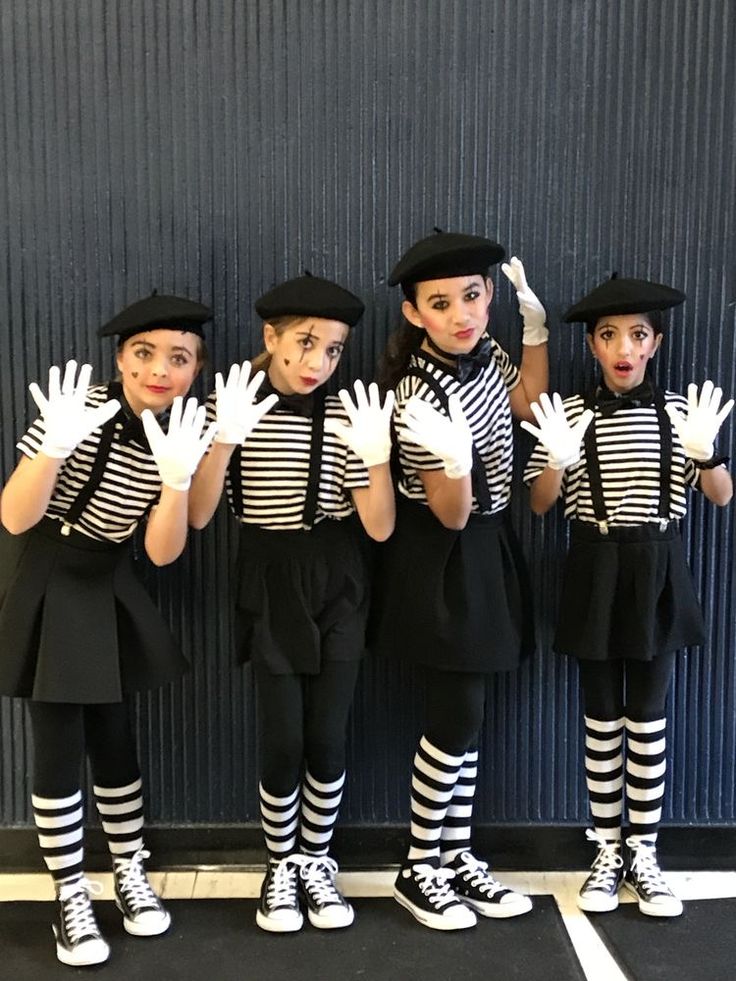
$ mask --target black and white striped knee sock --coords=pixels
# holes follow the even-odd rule
[[[408,861],[416,864],[425,863],[439,864],[441,831],[466,754],[455,756],[444,752],[430,743],[426,736],[422,736],[413,764],[411,791],[411,837]]]
[[[38,831],[38,838],[44,860],[58,890],[62,884],[73,882],[82,878],[84,853],[83,846],[84,819],[81,790],[63,798],[48,798],[33,794],[32,799],[34,818]]]
[[[666,756],[666,718],[657,720],[642,722],[626,719],[627,742],[626,787],[629,834],[644,840],[655,842],[661,817],[665,786]]]
[[[144,821],[143,812],[142,781],[140,777],[128,784],[115,787],[103,787],[94,785],[93,789],[97,808],[107,840],[109,849],[113,858],[130,858],[143,848],[142,830]]]
[[[440,859],[442,865],[446,865],[463,851],[471,851],[471,828],[473,805],[476,788],[478,767],[478,749],[471,749],[465,755],[441,831]]]
[[[306,770],[302,790],[300,832],[300,850],[311,855],[327,855],[337,818],[345,781],[345,772],[337,779],[328,783],[318,781]]]
[[[586,779],[594,828],[596,834],[609,841],[620,840],[623,804],[623,743],[624,719],[610,720],[598,720],[585,716],[585,757]]]
[[[278,860],[294,852],[296,848],[298,822],[300,789],[298,785],[290,795],[284,797],[271,794],[266,791],[262,783],[259,783],[259,797],[262,826],[269,857]]]

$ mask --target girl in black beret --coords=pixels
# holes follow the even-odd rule
[[[252,660],[258,705],[260,762],[259,795],[268,862],[256,918],[262,930],[292,933],[303,926],[302,900],[312,925],[321,929],[344,928],[353,922],[354,910],[336,886],[337,863],[328,853],[345,781],[346,726],[365,641],[368,592],[365,533],[380,542],[391,534],[394,522],[394,499],[389,467],[391,396],[381,406],[376,386],[355,385],[355,402],[343,390],[339,397],[325,394],[325,386],[336,369],[350,331],[363,313],[363,302],[337,284],[307,274],[280,285],[256,301],[256,309],[264,321],[265,352],[253,362],[260,370],[251,380],[249,363],[233,366],[226,381],[220,376],[207,408],[219,425],[216,441],[194,480],[189,520],[202,528],[213,514],[224,487],[241,531],[235,591],[240,660]]]
[[[532,419],[530,404],[547,386],[547,334],[544,308],[526,283],[522,263],[516,258],[502,268],[515,287],[524,322],[522,362],[519,370],[489,332],[489,308],[494,289],[488,268],[503,259],[503,248],[483,237],[438,232],[411,247],[394,269],[388,282],[402,284],[404,324],[389,342],[382,384],[396,391],[395,425],[400,475],[396,533],[383,549],[376,631],[377,649],[421,665],[426,679],[426,710],[423,734],[414,761],[411,791],[411,840],[408,855],[394,886],[394,897],[423,924],[444,931],[474,926],[477,914],[500,919],[529,911],[531,900],[502,886],[471,849],[471,821],[478,766],[478,741],[483,720],[487,678],[492,672],[513,670],[533,644],[529,592],[517,542],[508,521],[513,448],[512,416]]]
[[[132,692],[161,685],[179,676],[187,665],[161,616],[134,573],[129,546],[137,525],[145,521],[145,550],[156,566],[173,562],[184,549],[187,532],[187,497],[191,476],[213,432],[202,433],[205,412],[191,399],[182,413],[182,399],[198,372],[202,357],[201,323],[211,316],[207,309],[182,298],[158,296],[133,304],[99,333],[118,333],[118,381],[89,386],[91,367],[70,361],[63,372],[52,366],[46,396],[35,383],[29,387],[41,414],[17,443],[23,457],[2,491],[0,542],[0,694],[27,698],[34,742],[33,809],[44,859],[54,881],[59,904],[54,928],[58,960],[73,967],[105,962],[110,951],[98,928],[89,896],[101,890],[83,874],[83,804],[79,777],[86,749],[91,764],[95,799],[112,856],[116,901],[128,934],[154,936],[166,931],[171,919],[147,880],[144,865],[142,782],[125,696]],[[164,431],[156,420],[171,409]]]
[[[687,398],[656,387],[647,370],[662,341],[663,311],[684,301],[683,293],[649,281],[614,278],[600,285],[566,313],[566,321],[586,323],[588,345],[602,373],[593,392],[564,399],[544,395],[533,409],[538,425],[525,425],[539,440],[525,471],[533,510],[541,516],[561,497],[571,524],[571,542],[565,568],[554,650],[578,658],[585,711],[585,768],[594,828],[586,834],[599,848],[590,873],[579,893],[578,904],[582,910],[601,912],[616,909],[621,882],[637,899],[642,914],[671,917],[682,913],[682,903],[670,890],[657,863],[656,842],[665,788],[665,704],[677,650],[704,641],[702,616],[681,544],[679,521],[685,516],[688,488],[696,488],[717,505],[726,505],[732,496],[732,478],[714,448],[715,436],[734,403],[720,405],[722,393],[707,380],[699,392],[690,384]],[[621,849],[624,789],[628,812],[627,855]]]

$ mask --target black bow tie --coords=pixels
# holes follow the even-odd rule
[[[297,394],[286,395],[274,388],[267,376],[259,387],[257,401],[261,401],[269,395],[274,394],[279,398],[271,411],[278,410],[286,411],[307,418],[312,418],[314,406],[314,395],[310,393],[305,395]]]
[[[426,334],[427,345],[443,359],[451,361],[450,365],[445,366],[461,384],[476,377],[483,369],[489,365],[492,356],[491,341],[488,337],[482,337],[469,353],[456,355],[445,351],[435,344],[430,337]]]
[[[597,390],[595,399],[596,405],[603,417],[609,417],[620,409],[631,408],[638,408],[651,405],[653,401],[653,391],[651,382],[646,378],[640,385],[626,393],[619,395],[611,391],[602,383]]]

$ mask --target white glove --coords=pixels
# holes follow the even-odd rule
[[[449,418],[418,397],[413,395],[408,401],[402,413],[401,424],[405,427],[407,438],[412,442],[422,447],[443,461],[445,473],[449,479],[460,479],[470,473],[473,461],[472,450],[473,444],[471,431],[460,402],[459,396],[456,392],[448,398]]]
[[[700,462],[710,460],[714,454],[714,444],[715,438],[723,422],[733,408],[735,400],[729,399],[719,411],[719,407],[723,393],[721,387],[714,387],[713,382],[707,379],[702,386],[699,400],[696,383],[688,384],[688,408],[686,418],[674,405],[666,404],[665,409],[688,457]]]
[[[339,397],[348,415],[351,425],[347,426],[335,419],[329,418],[325,420],[325,431],[334,434],[351,448],[367,467],[383,464],[389,461],[391,452],[391,442],[390,421],[394,403],[394,392],[388,392],[382,408],[377,383],[370,383],[367,395],[363,382],[358,380],[354,383],[355,397],[355,404],[346,388],[339,391]]]
[[[43,394],[38,384],[34,382],[29,385],[29,390],[43,418],[45,433],[40,449],[45,455],[57,459],[66,459],[80,442],[115,415],[120,410],[120,402],[115,398],[95,408],[86,407],[85,402],[92,369],[89,364],[81,365],[78,379],[75,384],[77,363],[74,359],[66,363],[63,381],[60,383],[60,369],[56,365],[49,368],[48,387],[48,400]]]
[[[172,403],[167,433],[163,432],[154,414],[148,408],[142,411],[141,420],[163,483],[174,490],[184,491],[189,489],[191,478],[207,448],[210,444],[216,431],[217,424],[213,422],[202,432],[205,422],[206,410],[204,406],[198,407],[196,398],[189,398],[182,414],[182,396],[177,396]]]
[[[268,396],[259,403],[254,403],[254,398],[264,378],[264,371],[259,371],[250,379],[251,364],[245,360],[241,365],[233,364],[230,369],[226,383],[219,371],[215,377],[217,433],[214,442],[226,444],[241,445],[260,420],[278,400],[278,396],[274,394]]]
[[[515,288],[520,312],[524,323],[522,343],[527,346],[537,346],[548,341],[549,332],[546,326],[546,312],[542,304],[536,295],[530,288],[527,283],[523,265],[520,259],[512,257],[509,263],[502,263],[502,270]]]
[[[539,425],[538,427],[526,421],[521,421],[521,427],[531,433],[548,450],[548,465],[551,469],[559,471],[578,462],[580,458],[580,449],[584,435],[594,415],[591,410],[586,409],[572,428],[566,418],[561,396],[557,393],[553,393],[551,401],[547,393],[541,393],[539,403],[532,402],[530,407]]]

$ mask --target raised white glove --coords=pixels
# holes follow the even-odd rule
[[[241,365],[233,364],[230,369],[226,383],[219,371],[215,377],[217,431],[214,442],[226,444],[241,445],[260,420],[278,400],[278,396],[274,394],[268,396],[259,403],[254,403],[255,396],[264,378],[264,371],[259,371],[250,379],[251,364],[245,360]]]
[[[548,341],[549,332],[546,326],[546,312],[541,302],[528,285],[521,260],[516,257],[512,257],[509,263],[502,263],[502,270],[515,288],[521,316],[524,324],[522,341],[525,346],[537,346]]]
[[[460,479],[470,473],[473,461],[472,450],[473,444],[471,431],[460,402],[459,396],[456,392],[448,398],[448,417],[417,396],[412,396],[408,401],[401,415],[401,424],[405,427],[407,439],[443,460],[445,474],[451,479]]]
[[[325,420],[325,431],[333,433],[351,448],[367,467],[383,464],[389,461],[391,452],[391,442],[390,421],[394,403],[394,392],[388,392],[382,407],[377,383],[370,383],[367,394],[362,380],[356,380],[354,384],[355,402],[351,399],[350,393],[345,389],[339,391],[339,397],[348,415],[351,425],[347,426],[335,419],[329,418]]]
[[[688,403],[687,416],[683,416],[676,406],[666,404],[665,409],[680,440],[687,456],[696,461],[707,461],[713,457],[715,438],[723,422],[733,408],[734,400],[730,399],[719,409],[723,393],[721,387],[714,387],[713,381],[705,380],[698,399],[697,385],[693,383],[688,384]]]
[[[115,415],[120,408],[120,402],[114,398],[95,408],[89,408],[85,404],[92,368],[87,363],[80,368],[78,380],[74,382],[78,363],[71,359],[66,365],[63,380],[60,382],[60,369],[56,365],[49,368],[48,385],[48,399],[44,396],[38,384],[34,382],[29,385],[30,392],[43,418],[45,433],[40,449],[45,455],[57,459],[66,459],[80,442]]]
[[[215,434],[217,425],[214,421],[204,430],[206,411],[204,406],[198,406],[196,398],[189,398],[182,413],[183,398],[177,395],[172,404],[167,433],[163,432],[154,414],[148,409],[142,410],[141,420],[163,483],[175,490],[184,491],[189,489],[191,478]]]
[[[538,427],[526,421],[521,421],[521,427],[531,433],[548,450],[548,465],[551,469],[559,471],[578,462],[580,458],[580,451],[583,437],[594,415],[592,411],[587,408],[572,428],[566,417],[561,397],[558,393],[554,393],[551,398],[545,393],[541,393],[539,403],[532,402],[530,407],[538,423]]]

